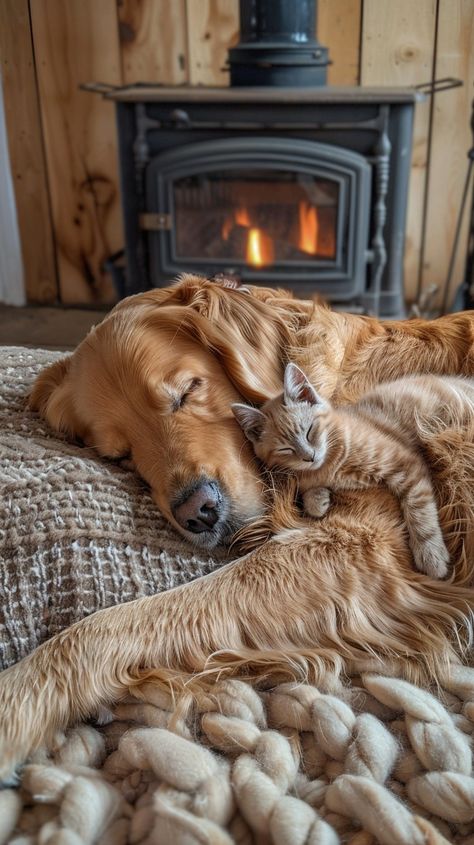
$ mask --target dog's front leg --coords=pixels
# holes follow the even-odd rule
[[[316,522],[311,528],[284,531],[249,555],[183,587],[93,614],[50,640],[18,664],[0,675],[0,775],[4,780],[33,749],[47,742],[55,731],[78,719],[93,715],[100,705],[107,705],[124,695],[146,670],[169,669],[192,673],[202,670],[210,656],[221,650],[213,659],[213,669],[270,673],[310,668],[314,679],[344,670],[345,661],[378,654],[383,658],[404,655],[399,668],[425,682],[428,677],[435,682],[456,657],[452,647],[453,633],[469,627],[468,610],[473,607],[472,590],[459,585],[429,580],[412,571],[395,508],[393,530],[382,539],[378,527],[365,532],[363,542],[352,543],[353,529],[333,511],[326,518],[333,521],[333,532],[327,535]],[[372,499],[366,513],[372,512]]]
[[[207,656],[220,647],[237,648],[241,645],[237,607],[228,598],[232,587],[232,570],[238,561],[211,575],[170,591],[97,612],[46,642],[19,663],[0,674],[0,779],[8,779],[17,764],[23,761],[31,751],[50,740],[55,731],[75,720],[93,715],[100,705],[109,704],[125,694],[130,683],[143,668],[168,667],[192,672],[203,668]]]

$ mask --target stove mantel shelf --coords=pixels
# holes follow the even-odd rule
[[[100,93],[108,100],[127,103],[141,102],[174,103],[209,103],[298,104],[306,105],[329,104],[400,104],[413,103],[425,99],[425,95],[413,88],[407,87],[358,87],[326,86],[306,88],[264,87],[242,87],[238,88],[193,86],[165,86],[141,83],[116,88],[100,83],[89,83],[82,88],[91,92]]]

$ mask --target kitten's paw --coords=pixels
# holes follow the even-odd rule
[[[309,515],[316,518],[319,518],[325,515],[330,506],[330,491],[326,488],[314,488],[306,491],[303,495],[303,503],[304,511]]]
[[[439,540],[438,542],[430,541],[418,546],[413,552],[415,564],[417,569],[434,579],[440,579],[445,578],[448,572],[449,558],[449,554],[443,540]]]

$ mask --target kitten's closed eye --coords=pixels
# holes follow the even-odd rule
[[[285,447],[275,450],[275,454],[284,455],[289,455],[294,454],[295,450],[289,447]]]
[[[306,439],[309,440],[310,436],[314,426],[314,422],[313,424],[311,424],[306,433]]]

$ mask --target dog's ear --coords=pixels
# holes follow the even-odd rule
[[[183,312],[180,327],[199,339],[201,343],[218,356],[229,377],[241,394],[249,401],[261,403],[281,392],[283,373],[282,359],[291,341],[290,326],[293,320],[293,314],[255,296],[247,290],[234,289],[194,276],[183,276],[163,305],[178,304],[188,306]]]
[[[233,413],[247,438],[253,443],[257,443],[260,439],[262,434],[265,421],[265,415],[258,409],[248,405],[238,403],[234,403],[231,407]]]
[[[78,429],[78,425],[73,405],[73,392],[70,385],[69,377],[71,362],[71,357],[58,360],[40,372],[34,384],[28,400],[30,408],[39,412],[42,417],[46,419],[53,429],[75,436],[82,436]]]
[[[94,448],[100,455],[115,458],[129,454],[130,445],[116,423],[106,420],[102,422],[93,420],[87,427],[80,419],[75,407],[74,398],[78,398],[78,385],[71,379],[71,369],[74,355],[68,358],[62,359],[45,368],[37,377],[29,397],[29,408],[37,411],[49,424],[54,429],[81,440],[86,444]]]

